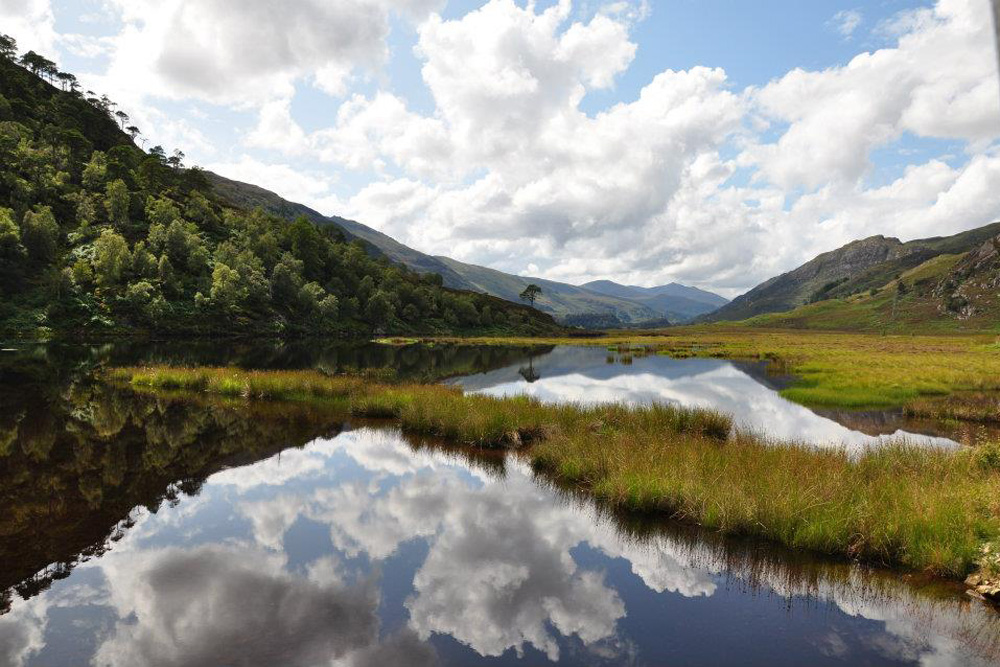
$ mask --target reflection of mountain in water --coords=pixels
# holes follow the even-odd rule
[[[534,381],[526,384],[521,373],[524,367],[516,364],[479,374],[450,380],[468,390],[496,395],[528,394],[547,402],[580,402],[587,403],[621,401],[640,403],[661,402],[720,410],[733,415],[738,426],[781,440],[857,447],[878,444],[887,440],[903,438],[913,442],[941,446],[955,446],[945,429],[928,429],[926,423],[901,418],[883,422],[882,427],[855,428],[847,413],[819,413],[782,398],[777,392],[793,380],[788,374],[766,362],[736,362],[718,359],[677,359],[660,355],[609,355],[601,348],[563,346],[533,359]]]

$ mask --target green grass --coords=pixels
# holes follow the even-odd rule
[[[723,533],[763,537],[784,545],[959,578],[973,571],[985,545],[1000,537],[1000,446],[954,452],[897,444],[851,456],[841,449],[819,449],[799,444],[768,442],[748,434],[732,433],[731,417],[715,411],[663,405],[546,405],[528,397],[502,398],[463,394],[458,388],[424,384],[382,384],[306,371],[247,372],[242,370],[155,367],[112,370],[109,378],[141,388],[180,389],[256,398],[311,399],[326,397],[344,400],[354,416],[397,419],[404,430],[480,447],[530,447],[523,450],[540,473],[586,491],[624,509],[658,512]]]
[[[949,396],[960,402],[976,393],[1000,392],[1000,349],[997,336],[988,334],[904,335],[760,328],[741,325],[707,325],[673,328],[655,331],[611,332],[605,337],[592,339],[555,338],[531,339],[549,344],[598,345],[607,349],[643,347],[648,351],[680,358],[703,357],[769,361],[782,372],[794,375],[796,380],[780,392],[786,398],[811,407],[868,408],[903,407],[927,398]],[[524,339],[506,338],[502,339],[472,339],[465,342],[504,344],[524,344]]]

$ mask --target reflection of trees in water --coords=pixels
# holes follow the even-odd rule
[[[225,467],[257,461],[290,446],[298,446],[339,428],[336,418],[310,407],[275,404],[240,404],[238,408],[221,402],[195,402],[168,397],[155,397],[101,384],[78,382],[65,387],[58,401],[44,400],[29,392],[18,397],[5,396],[0,427],[0,443],[4,444],[0,458],[0,561],[5,565],[0,586],[9,605],[11,587],[24,598],[46,589],[54,579],[65,577],[79,559],[101,554],[131,526],[136,508],[154,511],[164,502],[175,504],[182,495],[196,495],[207,476]]]
[[[533,383],[541,378],[540,374],[537,373],[533,367],[534,355],[529,357],[528,366],[526,367],[523,366],[519,368],[518,372],[525,381],[529,383]]]
[[[554,346],[533,345],[529,346],[466,345],[445,344],[392,346],[365,342],[327,342],[308,340],[284,342],[195,341],[175,342],[121,342],[97,345],[77,345],[55,344],[28,346],[15,356],[22,366],[29,359],[34,359],[37,367],[51,377],[57,370],[62,381],[79,370],[99,364],[120,365],[149,364],[199,365],[234,365],[248,368],[277,369],[317,368],[333,373],[350,370],[389,369],[401,379],[436,380],[465,374],[480,373],[515,364],[529,357],[550,352]]]

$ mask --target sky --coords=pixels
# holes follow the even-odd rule
[[[89,88],[118,102],[152,145],[185,151],[188,163],[262,186],[321,212],[355,219],[419,250],[519,274],[578,283],[600,278],[647,286],[677,281],[731,296],[854,239],[880,234],[907,240],[955,233],[1000,219],[1000,87],[988,0],[841,2],[837,0],[555,0],[532,2],[509,0],[105,0],[0,0],[0,30],[53,60]]]

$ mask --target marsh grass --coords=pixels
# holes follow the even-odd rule
[[[795,376],[794,382],[780,392],[785,398],[811,407],[842,408],[887,408],[908,406],[945,396],[953,398],[952,418],[980,420],[984,412],[974,404],[975,393],[1000,392],[1000,356],[996,336],[983,334],[925,335],[884,335],[865,333],[768,329],[737,324],[720,324],[670,328],[661,331],[610,333],[606,337],[591,339],[551,338],[529,339],[536,343],[579,345],[600,345],[610,352],[631,352],[635,357],[637,348],[644,350],[643,354],[659,354],[679,358],[702,357],[769,361],[782,371]],[[505,345],[524,344],[528,339],[509,338],[465,339],[466,343]]]
[[[397,419],[405,431],[444,438],[451,442],[487,448],[531,446],[526,452],[537,472],[590,493],[619,508],[664,514],[726,534],[762,537],[788,546],[961,578],[975,567],[985,544],[1000,537],[1000,445],[955,451],[919,447],[901,442],[852,454],[845,450],[769,441],[754,435],[733,430],[731,417],[716,411],[655,404],[547,405],[528,397],[503,398],[464,394],[456,387],[425,384],[382,384],[306,371],[245,371],[229,368],[188,369],[154,367],[110,370],[110,379],[140,388],[197,391],[250,398],[335,399],[357,417]]]

